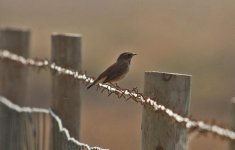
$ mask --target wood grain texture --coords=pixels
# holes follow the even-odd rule
[[[61,119],[64,125],[70,132],[72,137],[74,137],[78,140],[79,139],[80,119],[80,86],[79,82],[76,82],[73,78],[63,75],[57,75],[52,72],[52,100],[51,105],[52,109]],[[70,34],[52,34],[52,51],[51,58],[52,62],[54,62],[58,65],[63,67],[79,71],[81,70],[81,39],[80,35]]]
[[[144,92],[145,96],[152,98],[156,97],[158,103],[163,105],[171,109],[175,112],[183,116],[187,116],[189,111],[190,96],[191,86],[191,76],[187,75],[174,74],[158,72],[145,72],[145,77]],[[183,127],[177,124],[171,119],[167,116],[161,112],[154,112],[148,108],[143,108],[142,117],[142,150],[187,150],[187,133],[186,135],[187,130]]]
[[[4,60],[0,60],[0,95],[5,97],[9,99],[13,102],[21,106],[29,105],[29,102],[27,98],[28,78],[28,73],[27,68],[21,65],[14,62]],[[0,119],[0,127],[1,131],[0,142],[0,149],[23,149],[24,145],[22,138],[25,133],[21,132],[24,127],[23,125],[23,121],[18,119],[16,113],[5,113],[5,111],[3,115],[1,112]],[[25,57],[29,57],[30,35],[30,31],[26,29],[16,28],[2,28],[0,31],[0,49],[5,49],[17,54]],[[13,135],[18,131],[18,139],[16,140],[17,144],[11,144]],[[17,131],[12,131],[12,127],[14,123],[14,121],[18,121],[17,127]],[[4,111],[5,109],[0,110]]]
[[[0,61],[0,95],[1,95],[8,98],[9,99],[13,102],[21,106],[29,105],[29,103],[27,100],[27,90],[28,82],[27,84],[28,76],[27,68],[21,65],[14,62],[3,60],[5,61]],[[14,28],[4,28],[0,29],[0,49],[5,49],[22,56],[27,58],[28,56],[29,58],[30,36],[30,31],[26,29]]]

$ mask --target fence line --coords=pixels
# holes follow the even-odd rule
[[[200,134],[212,133],[213,135],[218,136],[224,139],[233,141],[234,139],[235,141],[235,132],[229,129],[213,124],[209,124],[202,121],[181,116],[170,109],[162,105],[157,103],[153,98],[149,98],[145,97],[142,93],[139,93],[137,88],[131,89],[133,90],[127,89],[123,89],[116,85],[110,85],[99,83],[97,86],[97,92],[100,88],[102,93],[107,90],[109,96],[113,94],[117,95],[118,98],[123,98],[126,100],[132,100],[142,105],[150,107],[153,111],[158,112],[156,111],[161,111],[176,122],[177,123],[184,126],[185,127],[191,132],[195,132],[196,130]],[[64,68],[57,65],[55,63],[45,59],[46,60],[38,60],[29,58],[25,58],[21,56],[17,55],[6,50],[0,50],[0,58],[7,60],[13,61],[20,64],[28,66],[35,67],[39,69],[45,69],[47,68],[59,74],[67,75],[75,79],[74,80],[74,81],[79,80],[86,84],[92,83],[95,80],[91,77],[87,77],[86,73],[79,73],[79,72]]]
[[[10,109],[17,112],[18,113],[30,113],[28,114],[37,113],[47,114],[49,115],[54,119],[57,124],[59,128],[59,132],[64,133],[64,134],[66,137],[67,141],[71,141],[74,144],[79,147],[83,150],[108,150],[106,149],[105,149],[97,147],[90,147],[89,145],[82,143],[78,141],[72,137],[70,135],[69,131],[64,127],[63,127],[61,119],[51,110],[49,109],[35,108],[25,107],[21,107],[11,102],[5,98],[4,97],[0,97],[0,104],[2,104],[9,108]]]

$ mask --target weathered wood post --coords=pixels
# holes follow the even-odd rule
[[[28,104],[27,101],[27,93],[26,95],[27,89],[27,68],[18,64],[14,62],[7,61],[1,61],[0,64],[0,95],[6,97],[15,103],[22,106]],[[30,32],[28,29],[24,29],[18,28],[20,29],[12,28],[4,28],[0,29],[0,49],[5,49],[22,56],[25,57],[29,57],[30,37]]]
[[[15,62],[0,60],[0,95],[6,97],[13,102],[19,105],[28,105],[27,98],[27,73],[27,68],[18,64]],[[5,109],[1,109],[0,118],[0,149],[12,150],[15,149],[23,149],[25,145],[24,144],[22,138],[24,134],[22,131],[23,125],[23,120],[19,117],[17,118],[15,113],[10,112]],[[30,32],[28,29],[16,28],[2,28],[0,31],[0,49],[5,49],[25,57],[29,57],[30,37]],[[19,118],[18,126],[13,129],[14,124],[13,122],[17,120]]]
[[[59,75],[52,73],[52,101],[51,106],[53,111],[60,117],[62,121],[64,126],[68,129],[72,136],[79,140],[80,118],[80,87],[79,82],[75,82],[73,78],[63,75]],[[73,34],[56,34],[56,33],[52,35],[52,49],[51,60],[60,66],[70,69],[81,71],[81,36]]]
[[[158,72],[145,72],[145,79],[144,92],[145,96],[152,98],[156,97],[158,103],[163,105],[171,109],[175,112],[183,116],[187,116],[189,111],[190,96],[191,84],[191,75],[186,75],[174,74]],[[187,150],[187,129],[177,124],[170,118],[161,112],[154,112],[148,108],[144,107],[142,114],[142,150]]]
[[[232,105],[231,114],[231,127],[234,132],[235,130],[235,97],[233,97],[231,101],[231,107]],[[235,150],[235,141],[231,141],[230,146],[230,150]]]

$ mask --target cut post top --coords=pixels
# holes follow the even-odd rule
[[[181,76],[185,76],[192,77],[192,75],[187,74],[173,73],[166,72],[156,71],[145,71],[146,74],[151,74],[149,73],[154,74],[164,74],[168,75]]]
[[[74,37],[79,38],[77,37],[82,37],[82,35],[81,34],[69,33],[59,33],[55,32],[53,33],[52,34],[52,38],[53,36],[62,37]]]
[[[232,97],[231,102],[231,103],[235,105],[235,97]]]
[[[4,26],[0,27],[1,32],[2,31],[11,32],[30,32],[30,28],[24,27],[11,26],[7,26],[5,27]]]

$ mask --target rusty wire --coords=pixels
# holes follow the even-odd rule
[[[227,128],[225,128],[215,124],[210,124],[203,121],[198,120],[189,118],[190,117],[184,117],[172,111],[171,109],[167,108],[163,105],[159,104],[154,100],[150,98],[146,97],[135,88],[131,90],[129,89],[123,89],[116,85],[111,85],[99,83],[98,85],[97,83],[97,92],[101,87],[101,92],[107,91],[109,96],[113,94],[114,94],[119,98],[123,98],[126,100],[132,100],[144,106],[148,106],[148,107],[152,108],[152,110],[156,112],[160,110],[161,111],[165,113],[168,117],[172,118],[175,122],[184,126],[191,132],[195,132],[196,131],[200,134],[204,134],[209,133],[213,134],[213,135],[221,137],[222,139],[231,140],[231,141],[235,140],[235,132]],[[23,65],[35,67],[40,68],[38,69],[45,68],[49,68],[50,70],[59,74],[67,75],[77,80],[83,81],[86,84],[92,83],[95,80],[92,78],[87,76],[86,73],[80,73],[80,72],[69,69],[64,68],[55,64],[54,62],[50,62],[49,60],[37,60],[23,57],[10,52],[6,50],[0,50],[0,58],[10,60]]]

